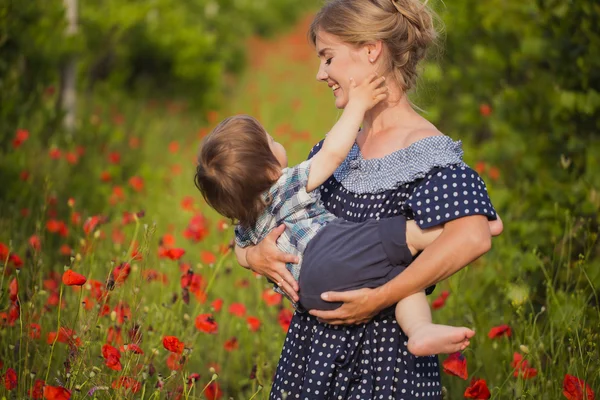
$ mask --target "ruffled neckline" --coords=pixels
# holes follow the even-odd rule
[[[373,194],[397,188],[401,185],[423,178],[432,169],[436,167],[445,167],[457,164],[463,164],[462,141],[456,141],[445,135],[427,137],[413,143],[407,147],[398,150],[379,158],[365,159],[356,143],[352,147],[347,157],[334,173],[334,177],[348,190],[354,193],[361,194],[369,193]]]

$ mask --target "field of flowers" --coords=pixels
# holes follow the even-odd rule
[[[201,113],[182,101],[133,101],[109,93],[89,103],[81,113],[81,134],[45,142],[39,139],[40,121],[24,119],[0,162],[0,268],[0,341],[0,396],[7,399],[266,399],[287,327],[292,315],[290,304],[273,292],[266,280],[238,266],[231,251],[232,227],[204,204],[193,184],[195,155],[200,139],[222,118],[235,112],[254,114],[287,149],[292,164],[301,161],[339,116],[327,86],[315,81],[317,61],[305,38],[307,18],[295,30],[272,41],[253,39],[248,42],[249,66],[243,75],[229,82],[220,109]],[[430,298],[436,322],[471,326],[477,333],[470,347],[461,354],[442,356],[446,399],[592,399],[600,389],[600,313],[597,288],[600,278],[597,256],[597,223],[574,217],[557,206],[554,216],[563,228],[558,232],[540,232],[554,252],[544,253],[524,240],[530,232],[511,229],[511,218],[519,218],[518,203],[501,168],[482,158],[473,142],[465,141],[466,159],[487,181],[490,193],[508,228],[495,242],[491,252],[439,286]],[[475,112],[482,121],[494,111],[488,104],[477,105]],[[52,87],[45,92],[49,108],[55,95]]]

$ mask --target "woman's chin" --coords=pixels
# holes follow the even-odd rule
[[[335,107],[338,109],[344,109],[347,104],[347,101],[344,99],[340,98],[336,98],[335,103]]]

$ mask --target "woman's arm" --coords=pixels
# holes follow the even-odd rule
[[[418,292],[452,275],[491,249],[491,240],[490,227],[485,216],[476,215],[459,218],[446,223],[441,234],[431,245],[427,247],[411,265],[395,278],[379,288],[373,289],[361,289],[343,292],[328,292],[321,295],[324,300],[332,302],[340,301],[344,303],[340,308],[330,311],[311,310],[310,314],[329,324],[357,324],[367,322],[382,310],[396,303],[407,296]]]
[[[291,298],[296,302],[299,300],[298,293],[299,288],[297,282],[291,273],[286,269],[286,263],[296,263],[300,260],[294,255],[282,252],[276,247],[276,242],[279,237],[285,230],[285,225],[281,225],[274,229],[259,243],[255,246],[251,246],[243,248],[236,245],[235,250],[236,257],[240,265],[268,278],[275,283]]]

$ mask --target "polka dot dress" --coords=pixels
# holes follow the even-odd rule
[[[366,324],[349,326],[336,326],[320,323],[308,313],[295,312],[286,337],[269,399],[301,399],[305,400],[346,399],[441,399],[440,369],[437,356],[417,357],[407,351],[407,336],[400,329],[391,310],[382,313]],[[434,226],[462,216],[480,214],[494,220],[495,212],[489,200],[485,186],[477,174],[453,156],[457,148],[449,145],[444,135],[441,142],[427,138],[410,147],[372,161],[380,164],[376,169],[369,160],[363,160],[359,152],[351,153],[348,158],[362,161],[349,168],[343,165],[321,188],[321,199],[328,210],[337,216],[355,222],[401,215],[414,220],[423,228]],[[405,163],[414,165],[421,162],[421,166],[398,180],[390,180],[388,176]],[[439,156],[429,158],[429,162],[418,159],[437,151]],[[320,149],[320,142],[312,149],[310,157]],[[408,153],[416,147],[421,147],[420,152]],[[361,180],[353,179],[353,174],[361,174]],[[447,155],[447,164],[438,162]],[[422,146],[428,146],[431,151],[423,151]],[[378,191],[383,184],[388,189]],[[381,174],[382,169],[391,173]],[[370,182],[370,175],[376,182]]]

